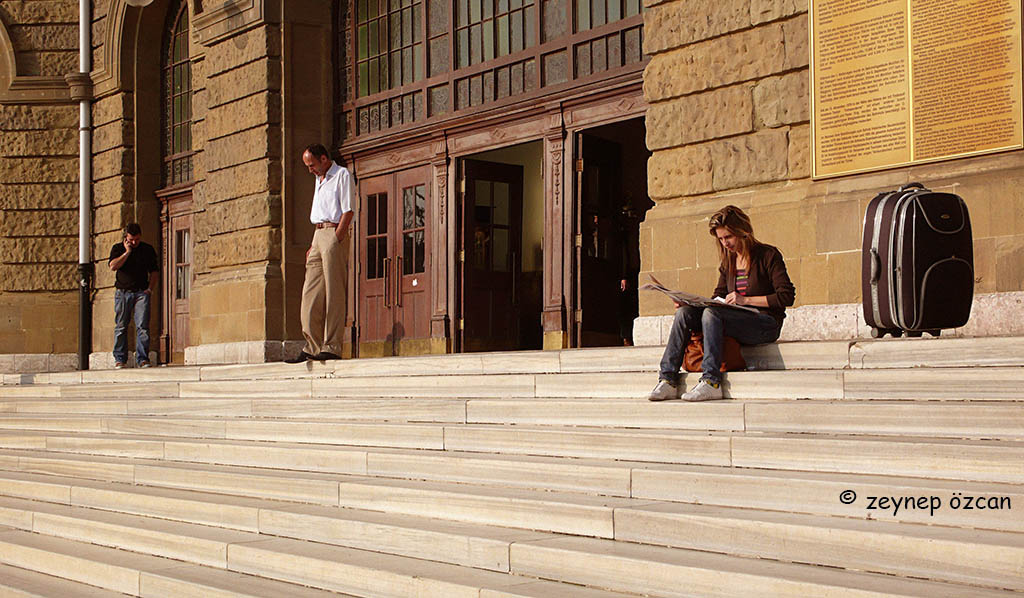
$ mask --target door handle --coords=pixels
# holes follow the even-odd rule
[[[384,271],[384,304],[385,308],[391,308],[390,299],[390,263],[392,258],[386,256],[383,261]]]
[[[396,307],[402,307],[402,256],[395,256],[395,300],[394,302]]]

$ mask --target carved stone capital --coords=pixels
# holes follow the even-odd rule
[[[70,96],[72,100],[78,102],[92,99],[93,87],[91,76],[87,73],[70,73],[64,76],[65,81],[70,89]]]

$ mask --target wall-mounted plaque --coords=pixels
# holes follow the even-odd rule
[[[811,93],[813,178],[829,177],[1024,147],[1024,116],[1022,112],[1021,37],[1021,0],[811,0]]]

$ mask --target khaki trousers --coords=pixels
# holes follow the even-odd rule
[[[315,230],[310,250],[307,256],[305,277],[301,305],[301,324],[306,343],[304,351],[311,355],[327,352],[342,356],[343,336],[347,314],[347,277],[350,240],[347,236],[341,243],[336,238],[334,228],[322,228]]]

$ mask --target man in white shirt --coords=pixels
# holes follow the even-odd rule
[[[320,144],[310,144],[303,153],[302,159],[311,174],[315,175],[316,183],[310,218],[316,228],[306,259],[306,270],[301,303],[301,324],[306,343],[299,356],[285,360],[291,364],[312,360],[341,359],[343,335],[347,313],[347,300],[348,264],[350,244],[349,229],[353,215],[351,201],[354,185],[349,171],[335,163],[324,146]]]

